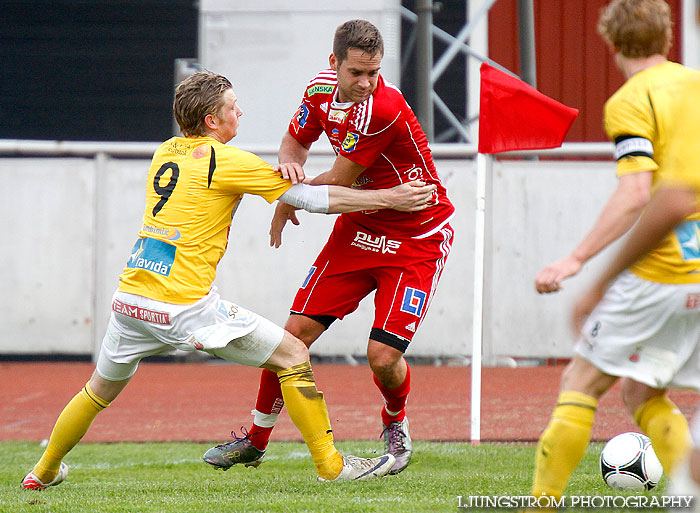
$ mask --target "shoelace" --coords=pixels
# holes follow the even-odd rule
[[[380,435],[381,439],[384,435],[387,431],[389,435],[389,446],[392,451],[396,451],[405,450],[405,444],[404,444],[406,436],[401,427],[400,423],[391,423],[389,427],[385,427]]]
[[[241,426],[240,431],[243,436],[238,436],[234,430],[231,431],[231,436],[233,439],[233,441],[227,442],[216,446],[217,448],[221,448],[229,445],[230,444],[245,441],[247,440],[250,441],[250,436],[259,432],[249,433],[247,429],[243,426]]]
[[[374,463],[372,460],[358,457],[354,456],[346,456],[345,459],[348,464],[356,469],[359,465],[360,468],[369,470],[374,467]]]

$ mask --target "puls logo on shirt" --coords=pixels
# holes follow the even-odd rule
[[[358,231],[355,238],[351,244],[361,249],[376,252],[396,254],[397,251],[402,243],[399,241],[388,239],[385,235],[379,236],[373,236],[362,231]]]
[[[164,276],[169,276],[174,260],[176,252],[176,247],[163,241],[147,237],[137,239],[127,263],[127,268],[143,269]]]

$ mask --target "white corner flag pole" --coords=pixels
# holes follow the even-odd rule
[[[489,155],[478,153],[476,159],[477,168],[476,191],[476,210],[474,256],[474,287],[473,310],[473,327],[471,373],[471,445],[479,445],[481,440],[480,429],[481,405],[481,384],[483,320],[484,282],[485,232],[486,175],[490,171],[491,159]]]

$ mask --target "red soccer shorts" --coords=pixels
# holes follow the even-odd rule
[[[375,316],[370,338],[391,346],[404,352],[427,312],[451,248],[453,231],[448,222],[435,234],[419,239],[390,236],[373,232],[341,216],[336,222],[329,239],[315,261],[294,300],[291,312],[317,318],[341,319],[346,315],[356,310],[361,300],[376,289],[375,302]]]

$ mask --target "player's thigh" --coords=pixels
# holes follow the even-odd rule
[[[580,392],[596,399],[598,399],[617,381],[618,377],[607,374],[599,369],[589,361],[578,355],[574,356],[563,372],[560,387],[560,391],[565,391]]]
[[[259,320],[255,328],[248,333],[230,339],[228,343],[222,347],[204,349],[209,353],[220,358],[245,365],[257,367],[263,366],[272,359],[271,365],[283,368],[286,363],[293,360],[291,366],[301,362],[294,360],[300,353],[309,354],[305,346],[295,338],[282,343],[286,333],[284,329],[263,317],[259,316]],[[236,332],[231,332],[232,337]]]
[[[151,356],[172,353],[177,349],[181,349],[190,351],[195,349],[191,343],[191,332],[208,321],[201,313],[211,311],[218,305],[218,294],[210,294],[192,304],[175,304],[158,301],[142,296],[117,290],[112,299],[112,312],[99,355],[96,369],[99,376],[108,381],[117,382],[131,378],[135,372],[141,359]]]
[[[697,302],[696,298],[692,300],[689,299],[686,303],[688,310],[684,316],[683,324],[677,337],[677,345],[674,349],[681,364],[669,385],[674,388],[691,389],[700,392],[700,313],[697,307],[691,309]],[[691,295],[700,297],[700,292]]]
[[[653,389],[686,386],[700,389],[700,374],[697,361],[700,321],[697,310],[688,308],[688,295],[700,292],[700,284],[670,285],[643,280],[626,270],[610,287],[602,300],[591,313],[582,330],[582,334],[574,350],[606,374],[630,378]]]
[[[133,318],[112,312],[101,346],[96,365],[96,373],[106,381],[117,382],[128,380],[134,375],[141,359],[151,356],[171,352],[173,348],[163,343],[148,332],[144,322]]]
[[[377,291],[375,297],[375,317],[373,325],[372,338],[381,342],[387,342],[404,351],[407,349],[399,346],[409,343],[428,312],[430,304],[438,286],[451,244],[451,229],[445,229],[445,233],[440,232],[428,240],[405,240],[401,246],[401,265],[386,265],[375,270],[374,275],[377,281]],[[395,344],[390,341],[395,336]],[[388,339],[382,337],[387,333]]]
[[[635,413],[638,407],[657,396],[663,395],[668,391],[664,388],[653,388],[643,383],[638,382],[630,378],[623,378],[621,381],[621,392],[623,401],[628,410],[631,414]]]
[[[354,268],[346,264],[346,255],[336,255],[323,255],[329,258],[325,260],[317,260],[309,272],[309,276],[298,291],[290,311],[295,314],[300,314],[312,317],[319,316],[326,316],[340,320],[357,309],[361,300],[368,295],[376,288],[376,283],[369,268]]]
[[[341,216],[337,221],[328,240],[310,268],[294,299],[291,312],[313,317],[324,316],[323,322],[327,319],[341,319],[357,309],[359,302],[377,287],[370,270],[381,264],[383,254],[376,247],[369,247],[357,241],[358,237],[363,234],[365,229]]]

